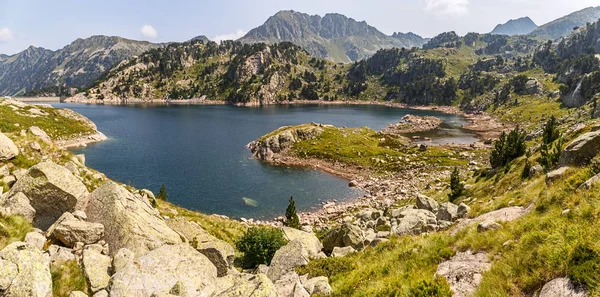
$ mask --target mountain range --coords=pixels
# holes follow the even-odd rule
[[[245,43],[258,43],[262,42],[270,44],[282,41],[292,42],[304,48],[312,55],[316,57],[329,59],[336,62],[350,62],[360,60],[373,55],[378,49],[395,47],[404,48],[420,47],[425,43],[425,39],[413,33],[396,33],[390,37],[363,21],[359,22],[340,14],[327,14],[323,17],[292,11],[280,11],[269,19],[262,25],[250,31],[238,41]]]
[[[574,28],[585,26],[588,23],[596,22],[600,17],[600,6],[596,7],[591,7],[575,12],[543,25],[534,30],[530,35],[552,39],[556,39],[567,36],[573,32]]]
[[[513,36],[514,35],[524,35],[530,33],[538,27],[529,17],[523,17],[518,19],[512,20],[512,19],[507,22],[503,24],[498,24],[490,34],[505,35]]]

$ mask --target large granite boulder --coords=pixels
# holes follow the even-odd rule
[[[65,213],[49,229],[48,236],[52,236],[62,242],[66,246],[71,248],[74,247],[77,242],[81,242],[85,244],[93,244],[101,240],[104,236],[104,225],[97,223],[93,223],[84,221],[77,218],[72,213]]]
[[[434,213],[437,213],[439,206],[438,202],[431,198],[424,195],[418,194],[420,195],[417,195],[416,205],[418,209],[422,209],[427,210]]]
[[[271,261],[270,266],[267,272],[267,275],[274,283],[286,274],[294,271],[296,267],[307,265],[309,261],[309,254],[303,243],[299,240],[294,240],[277,250]]]
[[[0,132],[0,161],[4,161],[9,160],[15,157],[19,154],[19,150],[12,140],[9,138],[4,134]]]
[[[298,240],[302,243],[308,252],[311,259],[316,258],[323,248],[322,244],[316,236],[312,233],[305,232],[294,228],[286,227],[282,227],[282,231],[285,239],[289,241]]]
[[[458,211],[458,206],[450,202],[446,202],[441,204],[438,210],[437,216],[437,220],[449,221],[452,222],[459,218]]]
[[[52,143],[52,140],[51,139],[45,131],[40,128],[36,126],[31,126],[27,131],[32,134],[36,136],[46,143],[48,144]]]
[[[164,245],[153,250],[135,260],[119,270],[111,277],[108,291],[111,297],[147,297],[155,294],[168,293],[176,285],[190,296],[210,296],[217,288],[217,270],[207,257],[203,255],[186,243],[174,245]]]
[[[29,169],[25,175],[16,182],[7,195],[10,197],[18,193],[22,193],[29,199],[29,203],[36,212],[33,224],[36,227],[44,230],[51,226],[63,213],[80,209],[85,207],[88,193],[86,186],[67,169],[50,161],[46,161],[37,164]]]
[[[309,297],[310,295],[301,282],[300,278],[296,272],[291,271],[281,277],[281,278],[274,282],[275,287],[280,297]]]
[[[326,276],[319,276],[321,277],[316,277],[309,279],[302,283],[304,287],[310,295],[325,296],[333,293],[333,289],[332,289]]]
[[[585,289],[577,286],[571,282],[568,278],[557,278],[549,282],[544,285],[538,297],[586,297],[587,293]]]
[[[402,217],[399,221],[397,226],[393,227],[391,231],[392,233],[400,235],[411,234],[420,234],[425,232],[434,231],[437,225],[436,217],[434,213],[428,210],[422,209],[407,209],[402,213]]]
[[[90,290],[94,293],[104,289],[108,286],[110,278],[109,274],[111,269],[112,262],[110,257],[102,254],[94,248],[84,248],[82,258],[84,272],[89,284]]]
[[[363,230],[358,226],[354,225],[350,223],[346,223],[338,229],[334,229],[328,232],[323,240],[324,251],[327,253],[331,253],[334,247],[339,247],[352,246],[356,250],[362,250],[365,245],[365,238]]]
[[[600,152],[600,130],[598,130],[581,135],[569,144],[562,152],[559,159],[559,166],[576,166],[585,165]]]
[[[226,275],[230,269],[233,269],[233,267],[235,256],[235,250],[230,244],[213,236],[203,229],[197,223],[180,218],[167,220],[167,225],[182,236],[196,249],[207,257],[216,266],[219,277]]]
[[[8,215],[20,215],[24,217],[28,222],[32,223],[35,217],[36,211],[30,204],[28,198],[24,194],[19,192],[11,196],[7,195],[0,199],[0,205]]]
[[[212,296],[217,297],[236,297],[240,296],[249,297],[280,297],[275,287],[269,278],[263,274],[250,274],[242,273],[240,274],[232,274],[218,278],[217,284],[217,288]]]
[[[47,297],[52,296],[52,280],[49,265],[49,257],[43,254],[41,250],[29,244],[22,242],[14,242],[3,249],[0,253],[0,294],[3,296],[16,296]]]
[[[177,244],[182,242],[181,237],[166,224],[159,214],[147,201],[137,198],[123,187],[113,182],[106,182],[90,194],[89,202],[85,212],[88,217],[88,221],[103,224],[105,231],[105,241],[109,244],[112,255],[122,248],[127,248],[140,256],[165,244]]]

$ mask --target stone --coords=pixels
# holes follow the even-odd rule
[[[234,274],[225,276],[218,279],[217,288],[212,296],[219,297],[236,297],[240,296],[255,297],[279,297],[276,289],[273,283],[269,280],[267,276],[263,274],[248,274],[242,273],[240,274]]]
[[[19,192],[11,196],[5,195],[9,197],[2,199],[0,199],[0,206],[6,209],[7,215],[20,215],[24,217],[29,223],[33,222],[36,214],[36,210],[30,205],[29,200],[24,194]]]
[[[308,252],[311,259],[316,258],[323,248],[323,246],[319,239],[313,234],[302,231],[294,228],[286,227],[282,227],[282,231],[285,239],[289,241],[298,240],[303,244],[305,248]]]
[[[80,291],[74,291],[69,294],[69,297],[87,297],[89,296],[85,293]]]
[[[63,213],[72,211],[83,208],[87,200],[88,192],[86,186],[65,168],[50,161],[45,161],[30,168],[24,176],[18,180],[8,193],[9,197],[21,192],[29,199],[29,204],[35,209],[36,213],[33,224],[36,227],[44,230],[51,226]]]
[[[439,208],[437,215],[437,220],[442,220],[454,222],[457,218],[458,220],[458,206],[452,203],[448,202],[444,203],[442,203]]]
[[[302,297],[306,296],[306,297],[310,296],[302,284],[299,276],[295,272],[291,272],[281,277],[279,280],[274,282],[275,287],[280,297]]]
[[[52,296],[52,280],[49,265],[49,258],[45,255],[38,248],[23,242],[13,242],[0,251],[0,292],[2,292],[2,296],[26,296],[45,297]]]
[[[415,235],[420,234],[424,232],[428,232],[429,230],[427,226],[432,224],[437,225],[436,215],[432,212],[424,209],[411,209],[404,212],[403,218],[399,220],[398,225],[392,228],[391,233],[399,235],[413,234]]]
[[[588,164],[590,160],[600,152],[600,131],[593,131],[581,135],[571,142],[561,153],[559,160],[559,164],[561,167],[566,166],[579,166]]]
[[[566,173],[570,168],[568,167],[561,167],[559,168],[554,170],[547,173],[546,178],[546,182],[547,184],[551,184],[556,181],[562,178],[563,178]]]
[[[32,126],[26,131],[36,136],[46,143],[48,144],[52,143],[52,140],[51,139],[45,131],[36,126]]]
[[[403,213],[408,210],[415,209],[417,208],[413,205],[408,205],[397,209],[392,209],[390,212],[390,217],[393,218],[401,218],[404,216]]]
[[[460,218],[466,218],[468,214],[470,211],[470,207],[464,203],[460,203],[458,206],[457,211],[457,217]]]
[[[0,161],[4,161],[9,160],[15,157],[19,154],[19,150],[12,140],[9,138],[4,134],[0,132]]]
[[[416,205],[418,209],[424,209],[434,213],[437,213],[439,206],[439,204],[435,200],[424,195],[418,194],[417,196]]]
[[[543,173],[544,171],[543,167],[540,165],[535,165],[531,167],[528,174],[529,174],[529,177],[532,178],[539,175]]]
[[[325,296],[333,293],[333,291],[326,276],[319,276],[321,277],[316,277],[309,279],[302,283],[304,287],[311,296],[315,295],[320,296]]]
[[[336,246],[340,247],[351,246],[357,250],[362,250],[364,247],[364,235],[363,231],[357,226],[350,223],[346,223],[338,229],[334,229],[328,232],[323,240],[324,251],[327,253],[331,253]]]
[[[233,247],[227,243],[211,235],[199,226],[196,222],[188,221],[182,218],[175,218],[177,219],[168,220],[167,225],[172,229],[181,235],[195,248],[203,254],[208,257],[211,262],[216,266],[219,277],[226,275],[229,270],[233,268],[233,264],[235,257],[235,251]]]
[[[307,265],[309,261],[309,254],[303,243],[299,240],[294,240],[277,250],[272,259],[267,274],[269,279],[274,282],[280,279],[284,275],[295,270],[296,267]]]
[[[16,177],[12,175],[7,175],[9,176],[4,176],[1,180],[2,182],[10,187],[12,187],[15,183],[17,180],[17,178]]]
[[[9,169],[7,165],[2,165],[4,166],[0,166],[0,177],[9,176],[10,174],[10,173]]]
[[[186,243],[171,245],[163,245],[141,256],[118,271],[111,278],[108,290],[111,297],[146,297],[155,293],[168,292],[179,282],[184,290],[191,296],[210,296],[217,288],[217,270],[208,258]]]
[[[350,246],[346,246],[348,247],[334,247],[334,248],[331,254],[332,257],[343,257],[349,254],[356,252],[356,250]]]
[[[135,256],[133,252],[125,248],[120,248],[117,252],[113,258],[112,266],[114,271],[118,272],[125,267],[131,263],[133,263],[134,259]]]
[[[165,244],[177,244],[182,242],[181,238],[178,233],[169,228],[156,210],[144,200],[137,198],[123,187],[113,182],[106,182],[90,194],[88,205],[85,211],[89,222],[99,223],[104,226],[105,234],[104,239],[109,245],[113,253],[122,248],[129,248],[136,256],[140,256]]]
[[[104,237],[104,228],[103,224],[86,222],[78,219],[70,213],[65,213],[66,216],[61,220],[60,218],[50,229],[52,231],[51,235],[62,242],[66,246],[72,248],[77,242],[81,242],[87,245],[96,243]]]
[[[579,287],[574,284],[567,278],[556,278],[543,286],[538,297],[585,297],[588,295],[586,291],[583,287]]]
[[[74,162],[70,161],[68,162],[66,162],[64,166],[66,168],[73,174],[77,176],[78,174],[79,176],[79,167]]]
[[[109,295],[107,291],[105,290],[101,290],[93,294],[93,297],[108,297]]]
[[[536,79],[530,77],[528,81],[526,82],[522,95],[538,95],[542,93],[542,86],[540,82]]]
[[[40,152],[42,149],[41,145],[37,142],[31,142],[33,143],[29,143],[29,146],[32,150]]]
[[[50,263],[53,267],[57,267],[60,266],[69,261],[74,261],[76,258],[73,252],[73,250],[65,247],[60,247],[56,245],[51,245],[48,249],[48,250],[50,254]]]
[[[92,248],[84,248],[82,256],[83,269],[87,279],[91,291],[94,292],[104,289],[108,286],[110,278],[110,271],[112,262],[110,257],[102,254],[96,250]]]
[[[72,213],[74,217],[80,220],[85,221],[87,220],[87,216],[84,211],[80,210],[77,210]]]
[[[504,227],[500,224],[496,222],[492,221],[486,221],[479,223],[477,226],[477,231],[481,233],[481,232],[485,232],[493,230],[498,230],[503,228]]]
[[[24,239],[24,242],[29,244],[41,250],[43,249],[46,242],[46,237],[40,233],[38,232],[30,232],[28,233],[27,233]]]
[[[464,297],[471,296],[481,282],[483,273],[491,268],[491,263],[489,263],[487,253],[481,253],[473,254],[468,251],[466,252],[458,253],[449,260],[439,264],[436,273],[439,276],[445,277],[451,289],[454,293],[453,296],[458,297]]]

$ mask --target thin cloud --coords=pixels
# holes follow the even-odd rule
[[[157,31],[153,26],[149,25],[143,25],[140,30],[142,35],[145,37],[150,38],[155,38],[158,36],[158,32]]]
[[[0,28],[0,43],[5,43],[10,41],[14,39],[14,36],[12,32],[9,28]]]
[[[458,16],[462,16],[468,14],[468,8],[470,0],[425,0],[425,10],[430,11],[438,15]]]
[[[225,40],[236,40],[244,36],[247,32],[243,30],[239,29],[237,31],[232,33],[222,34],[216,35],[213,39],[215,42],[219,42]]]

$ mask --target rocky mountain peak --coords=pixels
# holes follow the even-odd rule
[[[522,17],[517,19],[512,19],[507,22],[503,24],[498,24],[490,34],[507,35],[511,36],[516,35],[522,35],[530,33],[538,27],[529,17]]]

